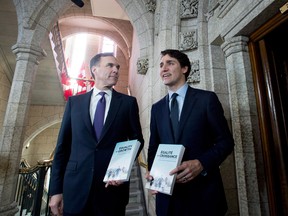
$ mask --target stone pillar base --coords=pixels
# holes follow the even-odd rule
[[[14,202],[10,204],[5,206],[0,206],[0,215],[3,216],[14,216],[18,211],[17,204],[18,203]]]

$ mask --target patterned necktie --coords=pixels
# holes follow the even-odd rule
[[[177,99],[176,99],[178,95],[177,93],[173,93],[171,99],[172,97],[171,102],[171,106],[170,117],[172,125],[173,132],[174,136],[174,141],[176,142],[178,130],[179,116],[179,109]]]
[[[100,92],[101,97],[97,104],[97,105],[94,118],[93,126],[96,134],[97,140],[99,140],[102,130],[104,122],[105,109],[106,103],[105,96],[105,92]]]

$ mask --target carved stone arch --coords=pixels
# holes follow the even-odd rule
[[[62,21],[63,23],[70,18],[76,19],[79,17],[83,19],[83,16],[76,16],[72,15],[74,16],[64,18],[59,20],[62,39],[63,40],[64,40],[68,37],[73,35],[74,34],[83,33],[94,34],[104,36],[109,38],[114,41],[124,54],[126,60],[128,61],[130,57],[131,53],[132,39],[132,32],[130,37],[127,32],[126,34],[123,38],[123,34],[115,29],[115,31],[111,30],[105,30],[97,29],[82,27],[73,28],[69,28],[66,30],[61,29],[61,25]],[[84,19],[96,20],[99,22],[99,21],[103,22],[103,20],[98,18],[85,16]],[[126,28],[122,28],[127,30],[127,25]],[[108,25],[111,25],[109,21]],[[131,27],[131,33],[132,31],[132,25]],[[127,41],[128,38],[131,41]]]
[[[57,0],[47,0],[45,5],[42,1],[29,0],[26,0],[24,5],[18,2],[19,4],[15,5],[19,19],[18,32],[18,37],[17,44],[24,44],[41,48],[42,43],[45,41],[48,34],[54,25],[61,16],[67,10],[72,6],[72,2],[69,0],[65,0],[61,1]],[[154,37],[153,32],[154,18],[154,14],[148,11],[143,1],[125,0],[116,0],[129,17],[132,24],[141,43],[139,43],[140,53],[141,57],[145,57],[150,56],[152,59]],[[44,124],[37,130],[28,134],[25,142],[39,131],[41,127],[42,130],[49,126],[49,124],[42,123]],[[28,21],[23,18],[28,17],[32,19]],[[41,8],[38,12],[34,10],[37,8]],[[32,5],[29,10],[28,5]],[[37,13],[39,14],[32,14]]]
[[[40,47],[44,41],[47,35],[53,26],[65,11],[71,7],[72,3],[70,0],[59,1],[57,0],[48,0],[45,5],[40,2],[42,1],[36,2],[32,0],[26,0],[31,1],[31,5],[33,5],[33,8],[28,10],[24,8],[20,5],[16,6],[17,14],[21,14],[20,17],[30,17],[36,20],[30,20],[24,19],[19,23],[18,36],[18,43],[31,44]],[[116,0],[129,17],[130,21],[134,28],[139,39],[140,43],[141,56],[152,56],[152,52],[151,54],[153,43],[153,30],[154,14],[150,12],[142,1],[134,1]],[[114,26],[122,37],[126,44],[128,52],[129,53],[125,55],[130,57],[131,45],[127,42],[132,40],[132,38],[128,38],[125,34],[124,30],[116,26],[117,23],[113,23],[113,21],[108,19],[101,19]],[[36,8],[41,8],[38,12],[32,11]],[[32,14],[35,13],[40,13],[41,10],[41,14]],[[33,28],[33,31],[30,30]]]
[[[153,54],[149,52],[152,51],[151,47],[153,46],[154,36],[153,28],[154,18],[154,14],[149,11],[145,5],[144,1],[139,1],[129,0],[131,1],[123,0],[115,0],[125,12],[130,19],[130,21],[134,28],[136,32],[138,38],[141,43],[139,43],[139,47],[141,51],[140,53],[141,57],[153,56],[151,55]]]
[[[128,30],[127,21],[123,20],[116,20],[116,23],[114,19],[110,19],[103,17],[101,20],[106,22],[112,26],[114,27],[114,28],[121,37],[125,43],[127,47],[127,50],[129,58],[130,58],[131,54],[133,35],[133,30],[132,25],[130,31]]]
[[[59,15],[63,14],[73,3],[69,0],[65,0],[61,1],[55,0],[49,0],[44,3],[42,1],[26,0],[25,3],[21,1],[18,2],[19,4],[15,6],[18,16],[23,19],[18,19],[19,23],[18,28],[18,37],[17,44],[29,44],[32,46],[40,47],[45,40],[49,32],[53,26],[59,18]],[[27,2],[30,1],[30,3]]]
[[[132,25],[130,30],[128,30],[128,26],[129,27],[126,23],[130,21],[125,20],[102,17],[101,18],[95,17],[89,14],[83,14],[83,12],[79,11],[73,11],[65,13],[65,17],[61,17],[59,21],[71,18],[71,17],[76,18],[80,18],[91,19],[92,21],[95,20],[102,22],[108,25],[114,29],[120,36],[126,44],[128,50],[125,52],[129,52],[128,53],[129,58],[131,54],[131,49],[132,43],[131,45],[132,37],[132,32],[133,30]]]
[[[43,131],[51,126],[56,124],[62,121],[62,116],[58,115],[60,114],[55,114],[55,115],[47,117],[38,122],[30,127],[30,129],[26,131],[25,138],[23,146],[24,147],[39,134]]]
[[[18,43],[32,44],[40,47],[46,36],[56,22],[59,18],[65,11],[71,7],[72,3],[70,0],[65,0],[61,1],[57,0],[49,0],[44,4],[40,1],[36,2],[32,0],[25,0],[30,2],[32,4],[15,5],[17,10],[18,15],[23,18],[19,23],[18,36]],[[138,36],[140,42],[141,38],[140,50],[146,50],[145,56],[146,55],[150,54],[147,52],[151,49],[146,49],[153,45],[153,30],[154,14],[150,12],[142,1],[136,1],[116,0],[129,17],[132,24]],[[130,38],[126,38],[124,32],[118,27],[109,19],[102,19],[119,29],[118,30],[119,34],[121,34],[124,40],[129,48],[129,53],[131,48],[127,43]],[[30,9],[24,8],[28,5],[32,5]],[[39,10],[35,11],[35,8],[39,8]],[[24,18],[29,16],[29,20]],[[31,31],[32,28],[35,31]],[[127,55],[130,56],[130,53]]]

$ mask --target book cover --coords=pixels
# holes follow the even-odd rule
[[[175,168],[181,163],[185,149],[184,145],[178,144],[159,144],[153,163],[150,171],[150,175],[154,177],[152,181],[148,181],[145,186],[147,189],[159,191],[159,192],[167,194],[172,195],[173,190],[176,178],[176,174],[172,175],[173,176],[169,175],[169,172]]]
[[[103,180],[106,184],[107,181],[117,180],[124,181],[128,181],[130,176],[131,170],[137,155],[140,146],[140,142],[137,140],[130,140],[128,141],[118,142],[115,147],[105,175]]]

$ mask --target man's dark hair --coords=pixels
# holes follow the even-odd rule
[[[94,80],[95,78],[95,77],[92,71],[92,67],[96,65],[100,62],[101,58],[101,57],[105,57],[110,56],[115,57],[114,54],[115,53],[100,53],[98,54],[97,54],[93,57],[91,58],[90,63],[90,71],[93,78]]]
[[[178,60],[180,64],[181,68],[185,67],[187,66],[188,68],[186,73],[185,74],[185,78],[187,82],[187,80],[191,70],[191,65],[190,61],[188,57],[185,53],[181,52],[178,50],[171,49],[167,49],[163,51],[161,51],[161,56],[169,55],[169,56]]]

